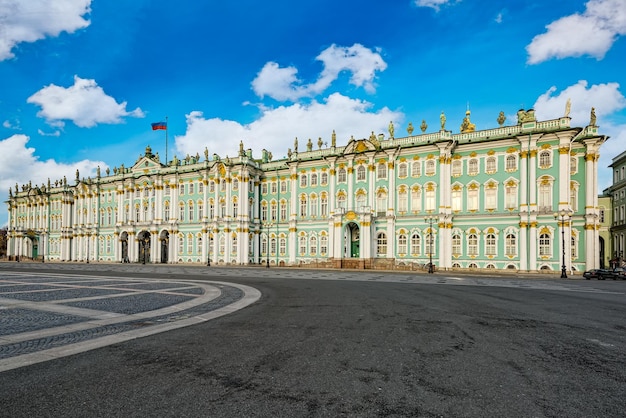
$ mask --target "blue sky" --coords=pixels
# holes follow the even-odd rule
[[[573,125],[586,126],[591,106],[595,107],[601,132],[612,137],[601,149],[599,190],[610,185],[610,160],[626,148],[626,39],[626,0],[510,0],[502,3],[473,0],[381,0],[252,1],[136,0],[129,2],[96,0],[0,0],[0,197],[4,202],[15,183],[40,184],[66,176],[71,180],[78,168],[82,177],[93,176],[97,167],[131,166],[148,144],[165,159],[165,131],[152,131],[149,123],[169,120],[169,157],[202,154],[205,147],[221,156],[236,155],[240,140],[259,157],[262,148],[270,150],[276,159],[285,156],[297,136],[302,150],[308,139],[328,141],[334,128],[338,144],[386,131],[390,120],[396,124],[396,137],[405,133],[409,121],[417,127],[425,119],[430,133],[438,128],[439,113],[446,112],[448,128],[457,133],[468,103],[477,129],[494,128],[499,111],[507,114],[507,124],[514,124],[517,109],[534,107],[540,120],[562,117],[567,99],[571,98]],[[5,205],[0,208],[0,226],[7,222]]]

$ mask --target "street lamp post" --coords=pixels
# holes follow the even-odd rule
[[[425,222],[429,224],[429,232],[428,236],[429,240],[429,260],[428,273],[430,274],[434,274],[434,270],[432,258],[432,230],[433,224],[436,218],[436,217],[432,215],[429,215],[424,218]]]
[[[273,225],[273,223],[271,222],[266,222],[262,224],[266,227],[267,231],[266,252],[266,268],[270,268],[270,232]]]
[[[568,210],[563,209],[557,213],[555,211],[554,216],[555,220],[560,219],[562,240],[562,259],[561,274],[560,278],[567,278],[566,266],[565,251],[565,219],[570,217],[572,213]]]

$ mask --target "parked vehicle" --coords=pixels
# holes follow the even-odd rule
[[[612,274],[612,279],[616,280],[617,279],[626,279],[626,269],[625,269],[621,267],[616,267],[618,268],[613,269]]]
[[[614,279],[613,270],[609,269],[600,269],[599,272],[599,280]]]
[[[583,277],[588,280],[592,279],[603,279],[600,274],[601,270],[602,269],[590,269],[592,270],[588,270],[583,273]]]

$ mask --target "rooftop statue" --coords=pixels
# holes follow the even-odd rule
[[[443,111],[442,110],[440,117],[440,122],[442,132],[444,129],[445,131],[446,117]]]
[[[506,117],[503,111],[500,111],[499,115],[497,119],[498,124],[502,127],[504,124],[506,120]]]

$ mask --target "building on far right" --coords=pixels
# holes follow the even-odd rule
[[[613,158],[611,167],[613,174],[613,181],[611,186],[604,191],[604,195],[611,197],[612,216],[612,220],[610,228],[611,244],[611,249],[608,255],[610,259],[610,267],[621,266],[625,264],[624,259],[624,252],[626,243],[625,239],[626,235],[626,217],[625,213],[626,209],[626,151]]]

